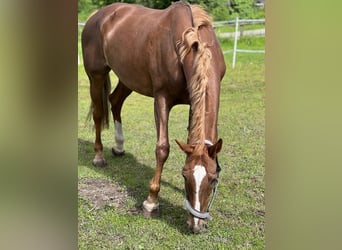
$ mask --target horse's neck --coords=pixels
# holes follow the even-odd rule
[[[200,143],[200,138],[202,137],[205,139],[203,140],[208,140],[214,143],[217,139],[217,130],[218,108],[218,102],[214,100],[218,100],[218,97],[213,95],[213,93],[209,93],[206,98],[206,108],[203,121],[203,124],[200,125],[204,128],[203,130],[204,136],[199,136],[199,133],[192,133],[194,132],[190,130],[192,129],[199,129],[197,128],[190,128],[188,136],[188,143],[191,144],[195,144]]]
[[[210,141],[215,142],[217,139],[217,126],[219,103],[219,98],[218,93],[219,95],[219,89],[213,84],[209,83],[206,95],[206,102],[205,117],[204,122],[205,120],[205,138]]]

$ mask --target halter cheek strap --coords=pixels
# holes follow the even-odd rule
[[[201,212],[193,208],[190,203],[187,199],[186,188],[185,189],[185,206],[190,213],[195,217],[202,219],[205,219],[212,220],[213,218],[209,213],[210,210],[214,199],[216,195],[218,183],[219,181],[219,174],[221,170],[221,167],[218,161],[218,159],[216,156],[216,168],[217,182],[214,187],[212,192],[212,196],[209,203],[207,210],[207,212]],[[211,141],[207,140],[205,140],[205,144],[208,145],[212,146],[213,144]]]

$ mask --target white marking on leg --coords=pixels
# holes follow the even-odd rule
[[[195,180],[196,188],[196,194],[195,198],[196,198],[195,202],[195,206],[194,208],[199,211],[200,211],[200,207],[199,194],[200,187],[203,179],[206,175],[206,171],[205,167],[200,165],[196,165],[194,169],[194,171],[193,175]],[[194,218],[194,226],[197,226],[198,224],[198,218]]]
[[[152,212],[154,210],[159,208],[159,204],[158,202],[154,203],[151,203],[146,200],[143,202],[143,206],[148,212]]]
[[[124,137],[122,128],[122,124],[120,122],[116,121],[114,121],[115,132],[114,130],[116,146],[114,146],[115,150],[120,153],[124,151]]]

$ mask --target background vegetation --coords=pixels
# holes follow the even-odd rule
[[[223,0],[190,0],[187,2],[194,4],[200,4],[213,16],[215,21],[225,20],[232,19],[238,16],[241,18],[255,19],[256,18],[262,18],[265,16],[264,9],[255,6],[255,0],[229,0],[231,1]],[[78,0],[78,7],[79,21],[85,21],[89,14],[95,10],[114,2],[119,2],[134,3],[144,5],[144,6],[158,9],[162,9],[167,7],[175,1],[167,0]]]

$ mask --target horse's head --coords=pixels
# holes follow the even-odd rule
[[[217,160],[217,154],[221,150],[222,144],[222,139],[220,139],[214,144],[207,140],[204,146],[187,144],[177,141],[177,143],[187,156],[185,165],[182,172],[185,183],[185,204],[190,213],[188,221],[189,228],[196,234],[206,227],[206,219],[212,220],[212,218],[209,214],[209,210],[215,194],[218,181],[219,173],[221,169]]]

